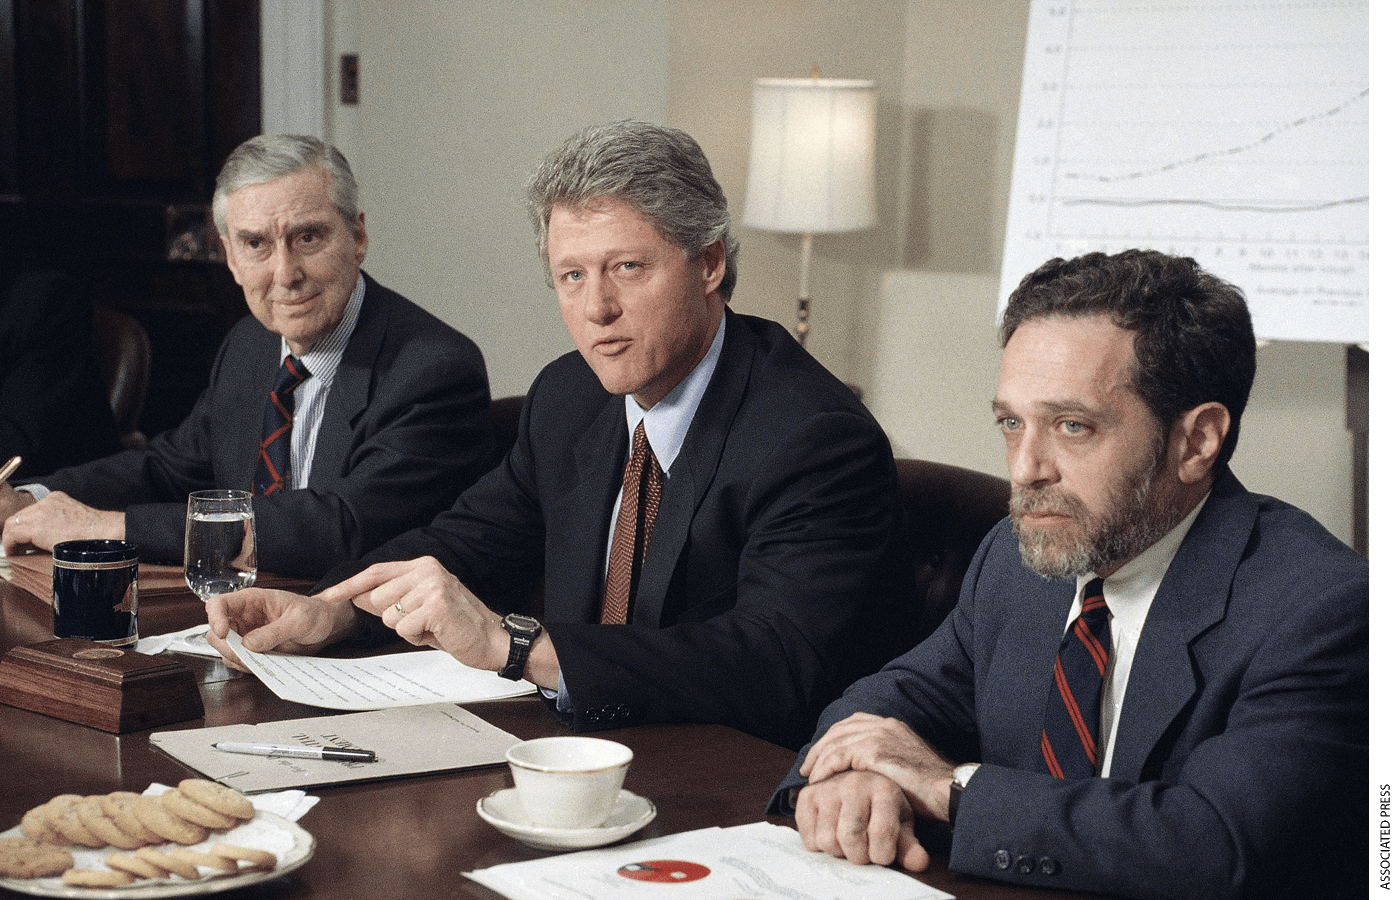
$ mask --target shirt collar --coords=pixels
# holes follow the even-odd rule
[[[344,351],[355,328],[362,306],[366,290],[365,278],[361,272],[358,277],[340,321],[333,331],[316,343],[310,350],[298,357],[312,377],[328,382],[333,379]],[[284,337],[282,342],[282,357],[288,355],[291,351]]]
[[[1112,614],[1117,617],[1127,612],[1126,607],[1142,605],[1143,609],[1151,602],[1186,535],[1194,523],[1209,496],[1210,492],[1167,534],[1104,580],[1104,596]],[[1078,589],[1081,593],[1088,581],[1098,576],[1091,573],[1078,578]]]
[[[663,398],[648,410],[643,410],[632,395],[627,395],[625,403],[629,436],[634,433],[638,422],[647,422],[647,438],[662,469],[667,475],[679,453],[691,423],[716,367],[725,334],[725,317],[721,322],[711,345],[699,364]]]

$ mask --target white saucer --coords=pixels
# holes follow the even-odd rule
[[[504,788],[480,799],[477,804],[478,815],[497,829],[531,847],[548,850],[581,849],[601,846],[618,841],[641,829],[656,817],[656,807],[649,800],[622,789],[608,817],[599,827],[578,829],[556,828],[533,825],[526,820],[515,788]]]

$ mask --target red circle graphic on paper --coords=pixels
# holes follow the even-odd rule
[[[651,860],[624,865],[617,872],[623,877],[639,881],[659,883],[681,883],[699,880],[709,875],[710,871],[706,866],[691,862],[675,860]]]

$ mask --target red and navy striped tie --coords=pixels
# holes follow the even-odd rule
[[[1049,773],[1058,778],[1081,778],[1095,776],[1100,761],[1099,738],[1101,701],[1104,677],[1111,651],[1108,608],[1103,596],[1103,579],[1095,578],[1087,584],[1081,612],[1064,636],[1054,668],[1054,676],[1046,708],[1045,723],[1041,741],[1043,758]]]
[[[253,490],[254,495],[267,495],[283,490],[290,465],[291,437],[294,407],[294,390],[311,374],[296,356],[288,355],[279,370],[278,378],[265,406],[263,431],[258,462],[255,471]]]

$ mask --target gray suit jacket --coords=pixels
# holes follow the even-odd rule
[[[489,414],[489,393],[484,361],[474,342],[366,275],[366,296],[328,397],[307,487],[254,499],[260,568],[281,574],[318,577],[335,564],[355,558],[397,534],[430,520],[488,468],[495,456]],[[246,489],[251,485],[261,433],[264,404],[277,375],[281,339],[250,316],[237,323],[220,349],[207,386],[189,416],[178,426],[155,437],[146,450],[128,451],[53,474],[42,483],[100,509],[126,509],[127,539],[136,542],[147,561],[178,562],[182,559],[186,501],[189,491],[214,488]]]
[[[902,719],[954,761],[984,763],[964,792],[952,838],[950,869],[1030,885],[1097,891],[1125,897],[1350,896],[1364,878],[1368,673],[1368,565],[1305,513],[1271,498],[1250,494],[1228,473],[1218,481],[1158,590],[1139,640],[1119,722],[1110,778],[1061,781],[1041,772],[1039,740],[1051,670],[1074,593],[1073,581],[1043,579],[1023,567],[1008,520],[989,534],[968,572],[959,606],[932,637],[875,675],[856,684],[823,714],[817,733],[858,710]],[[773,800],[775,812],[800,780],[794,768]]]

